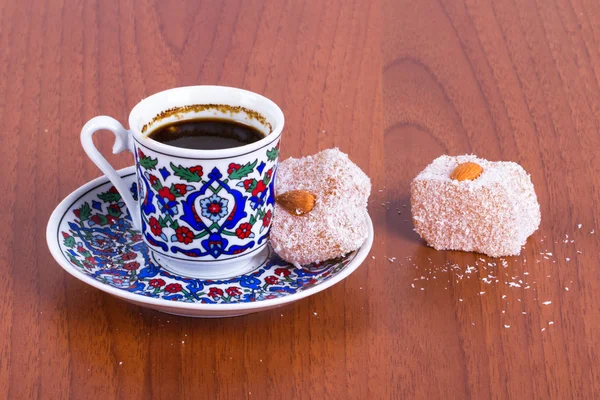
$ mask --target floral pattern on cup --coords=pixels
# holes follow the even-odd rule
[[[287,263],[271,252],[266,262],[255,271],[229,279],[215,280],[189,278],[169,273],[156,264],[150,256],[148,247],[142,240],[142,235],[132,227],[131,219],[119,194],[108,182],[101,185],[73,204],[60,226],[61,250],[70,263],[81,272],[106,285],[143,296],[181,302],[223,304],[252,302],[285,297],[323,283],[336,275],[346,267],[354,257],[354,253],[340,259],[300,268]],[[248,221],[236,225],[236,236],[249,237]],[[162,233],[160,224],[149,222],[150,229],[154,228],[153,235],[160,237]],[[184,243],[189,232],[182,228],[179,232]],[[131,186],[134,191],[138,184],[134,182]]]
[[[274,202],[274,181],[279,150],[278,143],[253,158],[241,157],[234,162],[206,162],[202,165],[196,165],[194,161],[182,159],[181,163],[171,161],[168,165],[161,165],[161,156],[151,154],[151,150],[138,146],[135,153],[138,175],[137,194],[141,200],[140,204],[143,236],[154,251],[170,256],[221,259],[225,256],[233,257],[263,246],[268,235]]]

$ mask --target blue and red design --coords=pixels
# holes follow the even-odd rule
[[[185,163],[190,161],[182,158],[181,164],[160,165],[161,157],[152,154],[151,150],[138,148],[135,154],[138,174],[137,193],[140,199],[142,234],[153,251],[171,257],[178,256],[219,260],[230,257],[235,257],[257,250],[263,246],[268,233],[275,200],[274,183],[279,148],[275,145],[260,156],[265,160],[241,158],[239,162],[204,164],[203,166]]]

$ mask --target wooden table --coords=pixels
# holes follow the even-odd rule
[[[600,194],[600,4],[593,0],[462,1],[440,0],[406,1],[172,1],[100,1],[42,0],[19,2],[1,0],[0,9],[0,94],[3,228],[0,234],[0,399],[175,398],[266,399],[285,398],[346,399],[450,398],[589,399],[600,397],[600,271],[598,262]],[[169,316],[125,303],[87,286],[64,272],[51,257],[45,243],[45,224],[59,200],[100,173],[80,148],[79,131],[87,119],[105,113],[126,123],[128,112],[141,98],[166,88],[196,84],[219,84],[246,88],[266,95],[279,104],[287,117],[282,157],[306,155],[337,145],[371,176],[373,184],[370,211],[377,232],[371,258],[343,283],[312,297],[275,311],[222,320],[203,320]],[[428,249],[412,229],[409,201],[409,181],[435,157],[442,154],[474,153],[487,159],[518,161],[532,176],[542,209],[542,223],[520,256],[494,260],[475,254]],[[120,168],[132,163],[130,154],[109,157]],[[109,154],[112,136],[104,133],[99,147]]]

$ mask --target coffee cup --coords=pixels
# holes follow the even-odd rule
[[[184,276],[217,279],[244,273],[260,264],[260,259],[264,258],[274,209],[276,174],[280,139],[284,124],[284,114],[274,102],[256,93],[236,88],[216,86],[193,86],[176,88],[160,92],[144,99],[134,107],[129,116],[129,131],[116,120],[107,116],[97,116],[86,123],[81,132],[82,146],[90,158],[112,183],[127,206],[134,227],[140,231],[154,261],[168,270]],[[214,150],[202,150],[178,147],[152,139],[151,132],[184,120],[218,119],[248,126],[262,133],[262,139],[241,146]],[[115,135],[114,154],[129,150],[134,156],[137,178],[137,186],[133,193],[114,169],[99,152],[92,141],[93,134],[100,130],[109,130]]]

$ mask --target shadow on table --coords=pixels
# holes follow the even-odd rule
[[[385,226],[386,234],[395,236],[414,243],[421,243],[422,241],[419,236],[414,230],[410,205],[410,196],[404,196],[394,200],[372,204],[370,205],[376,210],[380,210],[382,207],[385,211],[386,221]]]

